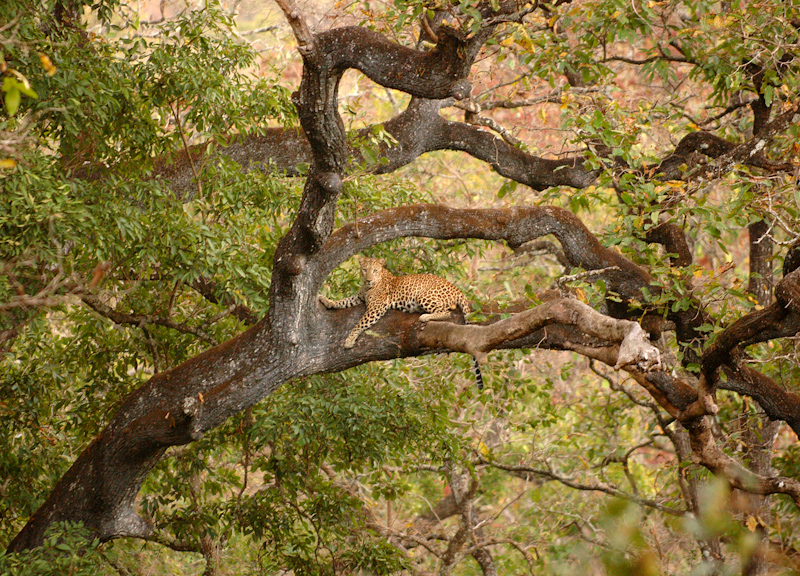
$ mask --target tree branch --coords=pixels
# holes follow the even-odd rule
[[[97,296],[89,294],[81,294],[80,297],[83,302],[99,314],[109,319],[113,322],[120,325],[125,325],[140,326],[150,324],[160,325],[186,334],[191,334],[213,346],[217,344],[216,340],[201,329],[177,322],[167,318],[154,315],[149,315],[127,314],[118,312],[101,301]]]
[[[660,354],[657,348],[648,342],[645,333],[637,323],[625,320],[617,320],[601,314],[576,299],[563,298],[549,301],[535,308],[488,325],[460,325],[444,322],[427,322],[417,335],[422,346],[434,349],[446,349],[465,352],[484,362],[487,352],[527,336],[539,329],[554,323],[573,325],[585,334],[606,342],[619,343],[618,355],[614,368],[618,369],[627,365],[635,365],[641,370],[646,372],[660,368]]]
[[[672,508],[654,500],[627,493],[614,486],[601,482],[594,481],[589,483],[581,482],[559,474],[549,468],[535,468],[528,466],[513,466],[479,457],[479,463],[523,477],[529,475],[552,480],[576,490],[601,492],[619,498],[635,502],[641,505],[661,511],[674,516],[682,516],[685,511]]]

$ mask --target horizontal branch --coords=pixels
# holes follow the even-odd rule
[[[589,483],[581,482],[554,472],[548,468],[535,468],[528,466],[513,466],[479,457],[478,463],[482,464],[517,475],[529,475],[555,481],[575,490],[600,492],[626,500],[676,516],[684,515],[685,511],[672,508],[652,499],[644,498],[623,491],[616,487],[603,482],[594,481]]]
[[[512,109],[545,103],[562,104],[562,99],[565,94],[583,95],[602,91],[601,87],[566,87],[553,90],[546,95],[537,97],[517,100],[503,99],[488,100],[480,103],[480,110],[492,110],[498,108]]]
[[[440,109],[452,101],[414,98],[405,111],[382,125],[397,143],[392,146],[381,146],[380,153],[384,163],[371,167],[377,174],[391,173],[412,162],[421,155],[440,150],[461,151],[489,164],[498,174],[537,190],[555,186],[582,188],[595,183],[597,172],[587,170],[581,157],[554,159],[533,155],[479,127],[465,123],[447,121],[439,115]],[[288,176],[299,176],[298,166],[311,164],[312,159],[310,145],[302,132],[296,129],[267,128],[260,134],[233,137],[227,146],[217,146],[210,154],[229,158],[239,163],[244,169],[273,170]],[[686,169],[697,165],[694,153],[716,158],[733,152],[739,145],[708,132],[700,131],[687,134],[673,151],[668,153],[654,172],[662,174],[662,178],[678,180],[686,177]],[[196,189],[190,164],[202,165],[207,163],[207,143],[189,147],[190,159],[183,151],[156,159],[152,177],[167,182],[177,195],[185,196]],[[751,156],[745,155],[739,160],[745,164],[772,172],[793,168],[788,164],[769,160],[762,154],[758,153]],[[100,178],[107,171],[104,167],[93,174],[88,166],[75,173],[77,177]],[[357,163],[363,162],[359,148],[350,148],[348,154]],[[357,136],[370,137],[374,126],[357,132]]]
[[[464,352],[472,355],[480,361],[484,360],[487,352],[522,338],[548,325],[556,323],[576,326],[580,331],[601,341],[619,344],[615,369],[628,365],[636,365],[641,371],[646,372],[659,368],[661,364],[659,350],[647,341],[646,335],[638,324],[631,321],[614,319],[603,315],[578,300],[566,298],[546,302],[540,306],[487,325],[460,325],[444,322],[428,322],[418,333],[417,337],[423,346],[438,349],[447,349]]]

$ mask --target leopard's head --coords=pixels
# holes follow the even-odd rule
[[[366,257],[361,257],[359,264],[360,264],[361,272],[364,282],[369,287],[374,286],[382,277],[386,269],[385,269],[383,260]]]

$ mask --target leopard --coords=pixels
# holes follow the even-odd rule
[[[431,274],[413,274],[396,276],[386,268],[384,260],[367,257],[360,257],[359,262],[363,283],[358,293],[341,300],[333,301],[323,295],[319,295],[319,302],[329,309],[340,309],[353,307],[365,302],[367,310],[346,338],[343,347],[349,349],[355,346],[356,341],[363,332],[375,324],[391,308],[407,313],[422,313],[418,320],[424,322],[449,319],[452,311],[458,309],[466,316],[471,310],[471,303],[457,287],[442,277]],[[473,369],[479,391],[483,388],[483,379],[477,358],[473,357]]]

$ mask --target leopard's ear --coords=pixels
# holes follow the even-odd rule
[[[385,267],[386,263],[386,260],[383,258],[380,258],[378,259],[375,260],[382,266]]]

